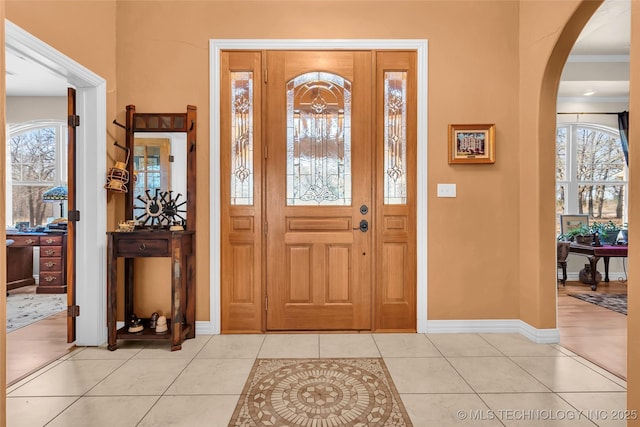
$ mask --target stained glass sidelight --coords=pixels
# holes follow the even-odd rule
[[[253,183],[254,179],[253,154],[253,72],[231,72],[231,181],[231,205],[253,205]]]
[[[351,83],[338,75],[324,72],[311,72],[299,76],[288,82],[287,87],[287,206],[314,205],[327,205],[342,206],[351,205]]]
[[[407,145],[406,134],[407,127],[406,108],[407,103],[406,86],[407,72],[398,71],[384,73],[384,169],[384,204],[406,204],[407,190],[406,149]]]

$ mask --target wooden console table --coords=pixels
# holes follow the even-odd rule
[[[591,289],[595,291],[597,289],[596,274],[597,261],[601,258],[603,258],[605,270],[604,282],[609,282],[609,261],[611,257],[627,257],[628,253],[628,246],[617,245],[611,246],[607,245],[599,246],[584,245],[575,243],[571,243],[569,251],[572,253],[586,256],[589,260],[592,276]]]
[[[108,232],[107,252],[108,256],[107,287],[107,309],[108,349],[114,351],[117,347],[117,339],[142,340],[171,339],[171,351],[180,350],[183,340],[195,337],[195,290],[194,263],[195,231],[142,230],[130,232]],[[128,333],[128,322],[133,311],[134,293],[134,259],[141,257],[171,257],[171,317],[167,316],[168,333],[160,335],[148,327],[149,319],[142,319],[145,329],[140,333]],[[116,323],[117,309],[117,261],[119,257],[125,258],[124,301],[124,327],[117,329]]]

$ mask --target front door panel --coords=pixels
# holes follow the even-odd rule
[[[342,330],[415,331],[416,323],[416,96],[416,53],[412,51],[226,51],[221,53],[221,259],[221,330],[226,333],[296,330]]]
[[[371,224],[371,212],[360,211],[362,206],[371,206],[373,192],[371,175],[372,147],[371,52],[301,52],[278,51],[267,53],[266,123],[267,141],[266,181],[267,259],[267,330],[371,330],[371,313],[372,229],[360,226],[361,220]]]

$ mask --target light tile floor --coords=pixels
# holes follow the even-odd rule
[[[626,422],[616,420],[626,407],[626,382],[558,345],[534,343],[518,334],[269,334],[200,336],[184,342],[182,351],[171,352],[167,342],[120,341],[118,350],[111,352],[103,348],[79,348],[7,389],[7,423],[8,427],[61,426],[227,426],[255,358],[305,358],[382,357],[385,362],[415,427],[472,425],[489,426],[624,426]]]

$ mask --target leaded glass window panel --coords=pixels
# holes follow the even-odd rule
[[[254,146],[253,135],[253,72],[231,72],[231,181],[231,205],[253,205],[253,186],[254,178],[253,155]]]
[[[384,204],[407,204],[407,172],[406,168],[407,128],[407,119],[406,115],[407,107],[406,85],[407,81],[407,72],[399,71],[385,72],[384,79]]]
[[[288,82],[287,87],[287,206],[318,205],[346,206],[351,204],[351,82],[337,75],[324,72],[311,72],[299,76]]]

